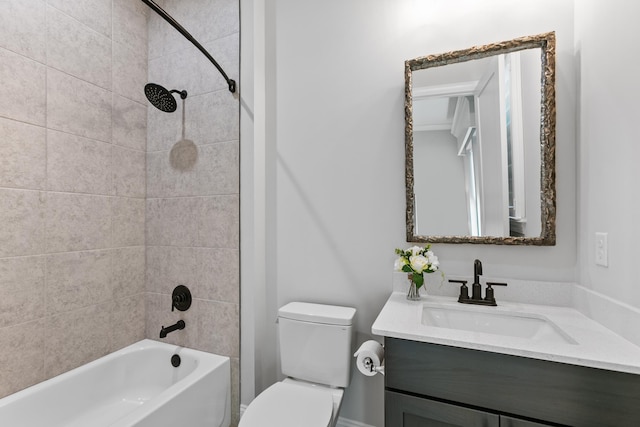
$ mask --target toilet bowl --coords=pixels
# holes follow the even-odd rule
[[[281,371],[288,378],[267,388],[251,402],[240,419],[239,427],[335,427],[344,394],[344,388],[348,386],[350,377],[353,330],[352,324],[355,313],[355,308],[296,302],[292,302],[280,308],[278,315],[280,358]]]
[[[258,395],[245,411],[239,423],[239,427],[332,427],[336,425],[339,411],[344,393],[343,389],[327,387],[289,379],[274,384]]]

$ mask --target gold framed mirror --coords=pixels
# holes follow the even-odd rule
[[[508,245],[555,245],[556,193],[555,186],[555,141],[556,123],[555,78],[555,33],[551,32],[440,54],[430,55],[405,61],[405,144],[406,226],[408,242],[497,244]]]

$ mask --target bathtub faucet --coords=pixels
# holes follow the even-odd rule
[[[184,329],[186,325],[184,321],[185,320],[179,320],[178,322],[173,325],[170,326],[165,328],[163,325],[160,332],[160,338],[164,338],[168,335],[167,334],[172,332],[178,330]]]

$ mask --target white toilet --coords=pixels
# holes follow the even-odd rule
[[[344,392],[350,381],[351,365],[354,308],[298,302],[292,302],[280,308],[278,317],[281,369],[286,379],[271,386],[254,399],[245,411],[239,423],[239,427],[335,427]]]

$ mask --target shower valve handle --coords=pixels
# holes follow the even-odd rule
[[[180,311],[185,311],[189,309],[192,302],[192,298],[190,290],[186,286],[182,285],[178,285],[173,291],[172,296],[172,304],[171,311],[177,309]]]
[[[185,304],[186,298],[184,294],[180,294],[173,297],[172,306],[172,310],[173,312],[177,305]]]

